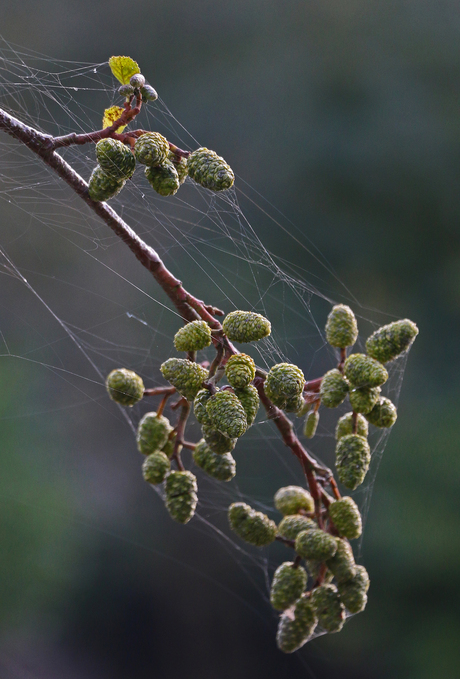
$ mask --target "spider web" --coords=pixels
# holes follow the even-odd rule
[[[53,386],[61,382],[59,406],[55,401],[22,417],[75,410],[88,403],[118,430],[127,426],[134,432],[140,416],[158,404],[152,399],[127,411],[109,401],[104,387],[105,377],[114,367],[128,367],[141,375],[147,388],[164,384],[158,367],[173,353],[172,338],[182,322],[160,290],[121,243],[42,162],[16,141],[3,134],[0,138],[0,190],[5,216],[0,242],[0,262],[6,288],[21,300],[21,308],[11,307],[5,298],[1,358],[12,374],[18,362],[27,362],[38,378],[51,373]],[[110,204],[159,255],[192,293],[227,312],[240,308],[260,312],[272,320],[273,335],[247,350],[264,369],[283,360],[298,364],[310,380],[336,365],[337,357],[325,341],[323,329],[331,303],[348,302],[367,331],[360,337],[354,351],[364,348],[363,338],[385,318],[375,310],[364,310],[305,232],[286,218],[237,173],[235,188],[216,196],[188,179],[175,197],[163,198],[154,193],[139,170]],[[57,61],[0,40],[0,106],[27,124],[53,136],[98,129],[104,108],[121,103],[108,64]],[[271,499],[261,487],[305,483],[300,469],[260,410],[257,421],[234,450],[239,473],[230,484],[219,483],[204,475],[185,454],[185,464],[198,476],[199,502],[197,514],[186,530],[211,533],[223,551],[241,568],[267,604],[272,570],[291,555],[279,551],[250,549],[227,532],[225,511],[231,502],[243,500],[277,520]],[[190,151],[207,142],[194,139],[160,97],[155,103],[144,106],[135,125],[160,132],[175,144]],[[317,435],[308,445],[310,451],[332,468],[335,422],[348,408],[344,406],[337,412],[322,412]],[[372,462],[366,481],[354,495],[366,520],[377,471],[389,434],[374,430],[371,434]],[[301,269],[282,254],[271,253],[262,242],[265,227],[277,230],[280,239],[304,253],[305,269]],[[69,164],[87,180],[95,163],[94,144],[60,150]],[[393,362],[384,394],[398,403],[406,357]],[[149,508],[159,521],[170,521],[158,499]],[[188,439],[199,440],[199,427],[192,424]],[[277,622],[266,606],[261,618]],[[245,215],[249,211],[258,215],[253,225]],[[44,326],[29,318],[51,318]],[[199,357],[212,360],[212,348]],[[255,460],[265,472],[255,474]],[[300,434],[303,422],[296,420],[295,426]],[[229,161],[238,171],[238,158]],[[137,455],[133,436],[131,454]],[[274,462],[276,472],[266,472]]]

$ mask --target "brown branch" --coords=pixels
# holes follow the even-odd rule
[[[157,387],[144,390],[144,397],[148,397],[151,396],[168,394],[171,395],[175,393],[176,391],[175,387],[167,386],[163,386],[161,387]]]
[[[184,437],[187,420],[190,412],[190,403],[185,399],[184,399],[181,406],[181,411],[175,428],[176,436],[172,458],[175,460],[180,471],[185,471],[180,456],[180,450],[184,444]]]

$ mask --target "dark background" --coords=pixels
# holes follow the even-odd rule
[[[12,356],[1,359],[2,472],[0,476],[0,625],[0,665],[4,679],[212,678],[306,677],[454,679],[460,675],[459,494],[459,313],[460,307],[459,194],[460,10],[453,0],[422,1],[220,2],[29,2],[3,2],[1,32],[7,41],[62,59],[102,63],[113,53],[133,56],[180,121],[203,144],[220,152],[243,178],[287,216],[283,223],[294,234],[292,222],[313,242],[351,293],[250,202],[242,205],[263,245],[303,271],[302,277],[334,300],[352,302],[360,317],[379,321],[408,316],[417,322],[421,332],[408,361],[396,425],[388,443],[376,481],[361,554],[372,580],[369,607],[339,634],[313,641],[297,656],[282,656],[273,642],[276,621],[265,598],[262,569],[200,527],[171,525],[158,498],[141,481],[130,429],[96,384],[94,395],[75,375],[90,375],[85,360],[41,304],[17,281],[4,277],[2,332]],[[67,247],[65,240],[4,201],[2,244],[61,319],[80,327],[95,327],[101,310],[93,291],[110,300],[109,316],[118,345],[149,346],[141,326],[124,326],[124,310],[135,308],[163,327],[152,343],[155,368],[166,358],[173,324],[130,289],[115,282],[77,248]],[[278,484],[293,481],[280,462],[282,446],[271,468],[269,454],[258,463],[257,436],[251,436],[242,466],[241,489],[268,503]],[[304,308],[287,323],[291,356],[313,377],[302,340],[308,315]],[[116,250],[119,271],[145,289],[152,284],[123,250]],[[212,501],[203,513],[224,526],[218,510],[226,504],[211,486]],[[185,282],[196,275],[188,260],[171,259]],[[101,370],[126,359],[121,351],[111,356],[104,346]],[[42,364],[60,362],[70,374],[46,370]],[[313,315],[321,326],[328,309],[320,304]],[[273,322],[289,317],[273,306]],[[206,294],[206,284],[197,280],[198,294]],[[271,551],[270,568],[282,555]],[[276,210],[259,200],[272,217]]]

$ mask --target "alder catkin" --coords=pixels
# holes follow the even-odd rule
[[[297,536],[295,540],[295,551],[304,558],[315,561],[322,562],[334,556],[337,550],[337,544],[336,540],[333,536],[318,528],[312,528],[301,532]]]
[[[91,200],[99,202],[106,201],[115,196],[119,193],[125,184],[125,180],[118,180],[111,177],[105,173],[99,165],[97,165],[92,172],[88,185],[88,193]]]
[[[353,430],[354,426],[353,419],[353,412],[350,412],[340,417],[337,423],[335,434],[337,440],[346,435],[354,433]],[[356,433],[360,436],[367,438],[368,434],[368,424],[365,418],[361,414],[357,414],[357,429]]]
[[[409,349],[419,332],[417,325],[408,319],[403,319],[381,327],[372,334],[366,341],[366,348],[368,355],[382,363],[390,362]]]
[[[349,390],[349,384],[338,369],[332,369],[327,372],[322,379],[320,389],[321,403],[328,408],[334,408],[341,404],[345,399]]]
[[[165,484],[166,506],[172,518],[178,522],[184,524],[188,522],[194,515],[198,500],[197,495],[197,487],[196,478],[190,471],[171,471],[166,477]]]
[[[247,428],[247,421],[244,409],[240,401],[236,395],[227,390],[225,391],[220,391],[215,394],[207,401],[206,408],[207,415],[213,428],[230,438],[237,438],[243,435]]]
[[[209,189],[216,192],[228,189],[234,184],[234,174],[231,168],[222,157],[218,156],[215,152],[203,147],[194,151],[188,158],[188,174],[193,180],[205,188]]]
[[[376,360],[364,354],[357,353],[349,356],[346,360],[344,366],[344,374],[347,379],[354,388],[362,387],[369,388],[377,387],[382,385],[388,380],[388,373],[384,366]]]
[[[255,546],[262,547],[267,545],[274,541],[276,537],[277,529],[275,522],[269,519],[266,515],[261,512],[257,512],[248,505],[240,502],[241,503],[233,503],[228,510],[228,516],[231,529],[241,538],[245,541]]]
[[[350,539],[356,539],[362,534],[362,519],[358,507],[351,497],[346,496],[338,500],[331,503],[329,507],[329,515],[337,530],[341,536]]]
[[[381,390],[380,387],[369,388],[363,387],[361,388],[352,389],[349,394],[349,398],[350,404],[356,413],[365,414],[369,413],[375,406],[379,399]]]
[[[317,528],[317,524],[311,519],[300,514],[291,514],[293,515],[288,515],[283,518],[278,527],[278,533],[283,537],[290,540],[295,540],[298,534],[303,531],[313,528]]]
[[[375,426],[381,428],[389,428],[393,426],[397,418],[397,409],[391,400],[385,397],[380,397],[379,401],[376,404],[371,411],[366,414],[366,419]]]
[[[236,389],[241,389],[249,385],[255,377],[255,372],[256,372],[254,360],[249,356],[245,354],[237,354],[230,357],[225,366],[225,374],[230,385]]]
[[[208,372],[206,369],[194,362],[187,359],[170,358],[161,365],[160,369],[164,377],[168,381],[175,387],[178,392],[188,400],[193,400],[202,387],[203,381],[207,378]]]
[[[157,451],[147,456],[143,462],[142,469],[144,480],[153,485],[159,484],[163,482],[167,474],[170,470],[170,460],[164,452]]]
[[[271,326],[270,321],[258,313],[238,310],[230,313],[225,317],[222,325],[223,331],[231,341],[236,341],[242,343],[247,343],[260,340],[270,335],[271,331]]]
[[[218,454],[212,451],[203,438],[197,443],[193,453],[193,458],[196,464],[208,475],[220,481],[228,482],[236,475],[236,463],[233,457],[230,453]]]
[[[305,589],[307,581],[307,573],[301,566],[295,567],[293,562],[284,562],[276,569],[271,586],[270,595],[270,601],[272,606],[277,610],[284,611],[296,601],[301,595]]]
[[[312,606],[314,607],[318,618],[318,624],[326,631],[330,633],[334,633],[341,630],[345,621],[345,609],[339,598],[337,587],[331,584],[326,584],[320,586],[313,590],[311,597]]]
[[[256,388],[250,384],[242,389],[235,389],[235,393],[242,405],[246,415],[247,424],[249,428],[255,420],[260,404],[258,392]]]
[[[149,412],[143,416],[139,423],[136,436],[137,445],[140,452],[145,455],[161,450],[165,446],[168,441],[169,436],[173,429],[168,419],[162,415],[159,415],[155,412]]]
[[[213,452],[220,454],[230,453],[235,447],[237,440],[236,438],[230,438],[224,435],[210,426],[203,424],[202,427],[202,433],[206,442]]]
[[[327,566],[335,577],[338,583],[345,582],[353,578],[356,574],[356,567],[351,546],[346,539],[337,538],[337,549],[335,555],[327,560]]]
[[[338,348],[344,348],[354,345],[358,336],[358,329],[356,319],[352,310],[348,306],[340,304],[333,307],[328,316],[326,327],[326,339],[331,346]]]
[[[154,166],[146,166],[144,173],[146,178],[152,188],[160,195],[166,197],[175,195],[180,187],[179,177],[175,167],[170,161],[166,160]]]
[[[292,653],[299,649],[309,640],[313,633],[317,624],[317,616],[309,598],[302,596],[296,603],[292,610],[290,609],[281,616],[278,627],[276,639],[278,648],[285,653]]]
[[[120,141],[110,138],[99,140],[96,145],[96,155],[99,165],[105,174],[118,181],[129,178],[134,174],[136,163],[135,158],[131,150]]]
[[[205,321],[197,320],[192,322],[188,323],[177,331],[174,337],[174,346],[179,351],[199,351],[211,345],[211,330],[208,324]]]
[[[197,394],[194,400],[194,413],[197,420],[200,424],[211,426],[210,420],[207,414],[206,407],[207,403],[211,397],[211,392],[207,389],[200,389]]]
[[[143,398],[144,390],[144,385],[141,377],[134,372],[124,368],[112,370],[106,380],[106,387],[111,399],[120,404],[126,406],[132,406],[138,402]]]
[[[282,363],[272,366],[265,380],[264,389],[267,396],[275,405],[281,408],[285,407],[288,400],[299,397],[302,393],[304,388],[305,382],[304,374],[300,368],[293,364],[285,363]]]
[[[363,611],[367,603],[367,592],[369,588],[369,577],[366,569],[362,566],[358,565],[356,568],[356,573],[351,579],[338,583],[338,592],[341,600],[349,612],[355,614]]]
[[[313,438],[315,435],[319,421],[319,412],[316,410],[310,410],[307,414],[305,421],[304,428],[304,435],[308,438]]]
[[[307,490],[301,487],[291,485],[291,486],[282,487],[275,493],[274,502],[276,509],[284,515],[298,514],[301,509],[309,513],[314,512],[315,507],[313,498]]]
[[[345,487],[351,490],[355,490],[363,481],[368,470],[371,457],[369,444],[365,438],[355,434],[352,434],[341,437],[337,443],[336,450],[336,466],[338,477]]]
[[[134,147],[134,151],[137,161],[140,163],[151,167],[163,163],[167,158],[169,151],[169,144],[166,138],[157,132],[148,132],[141,135],[137,140]]]

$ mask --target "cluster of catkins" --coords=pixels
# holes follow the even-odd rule
[[[118,139],[108,138],[102,139],[96,143],[96,154],[98,165],[94,168],[89,181],[89,196],[96,201],[105,201],[117,195],[135,172],[136,161],[145,167],[145,176],[154,190],[162,196],[171,196],[175,194],[188,176],[202,186],[216,192],[228,189],[234,184],[234,175],[230,166],[213,151],[203,147],[194,151],[186,158],[171,151],[168,140],[158,132],[146,132],[137,138],[133,149]],[[152,101],[158,98],[154,89],[145,83],[145,77],[138,73],[131,77],[130,84],[122,85],[118,91],[129,99],[133,94],[140,93],[143,101]]]
[[[242,539],[254,546],[263,547],[278,539],[295,550],[296,560],[283,563],[275,572],[271,590],[272,606],[282,612],[277,637],[278,648],[287,653],[297,650],[319,629],[326,632],[336,632],[342,628],[346,615],[361,612],[366,605],[369,580],[366,570],[355,563],[349,540],[359,537],[362,529],[360,511],[351,497],[323,498],[324,509],[318,513],[309,492],[297,486],[289,486],[276,491],[275,506],[285,517],[278,525],[266,515],[241,502],[233,503],[228,510],[229,526]],[[339,419],[336,430],[336,467],[339,480],[351,491],[363,482],[370,460],[370,450],[367,440],[369,422],[377,427],[391,427],[396,419],[396,409],[389,399],[381,395],[381,387],[389,377],[384,364],[394,359],[409,348],[418,333],[417,325],[406,319],[381,327],[370,336],[366,343],[367,354],[355,353],[345,359],[346,349],[354,344],[358,335],[357,323],[351,308],[337,304],[328,315],[326,337],[330,345],[341,350],[342,362],[323,376],[317,398],[306,416],[304,433],[308,439],[315,434],[321,404],[329,408],[338,407],[348,396],[352,410]],[[259,406],[259,395],[255,386],[256,366],[250,355],[240,353],[224,357],[211,379],[206,368],[188,358],[170,358],[161,365],[162,374],[181,396],[193,403],[195,417],[202,427],[202,439],[194,446],[193,461],[208,475],[221,481],[230,481],[236,474],[236,465],[232,453],[238,440],[254,422]],[[137,431],[138,450],[146,456],[143,466],[144,479],[151,484],[164,484],[166,506],[172,518],[186,524],[193,516],[197,503],[197,481],[191,471],[171,470],[171,457],[174,451],[176,431],[167,418],[155,411],[142,416]],[[278,363],[265,374],[263,389],[273,404],[285,411],[304,415],[309,406],[304,397],[306,383],[302,370],[294,364]],[[271,333],[271,324],[266,318],[254,312],[234,311],[226,316],[222,325],[223,334],[232,342],[246,343],[261,340]],[[142,399],[144,391],[142,379],[132,371],[118,368],[108,375],[107,386],[110,396],[120,404],[130,406]],[[182,327],[174,337],[175,348],[181,352],[193,353],[209,347],[212,340],[211,329],[205,321],[196,320]],[[229,384],[219,387],[218,382],[225,376]]]

